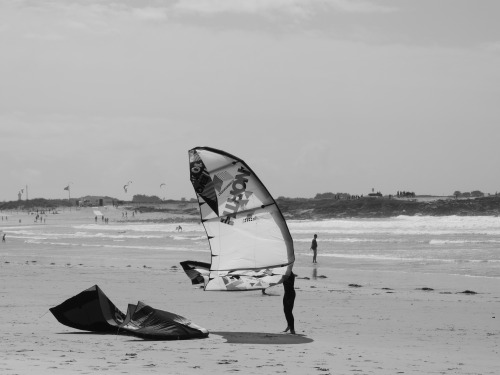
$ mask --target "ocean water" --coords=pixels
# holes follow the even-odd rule
[[[318,234],[319,254],[323,257],[332,257],[338,262],[351,260],[359,264],[358,268],[379,269],[406,269],[418,272],[430,272],[473,276],[500,277],[500,217],[482,216],[469,217],[455,216],[433,217],[427,216],[401,216],[384,219],[351,219],[316,221],[293,221],[288,224],[294,238],[296,253],[301,254],[307,253],[314,233]]]
[[[500,218],[487,216],[466,217],[450,216],[442,217],[410,216],[401,216],[387,219],[341,219],[318,221],[287,221],[294,241],[297,264],[309,262],[311,257],[310,244],[313,234],[318,234],[318,256],[321,263],[336,267],[348,267],[360,269],[396,270],[401,269],[412,272],[457,274],[467,276],[500,278]],[[208,243],[203,226],[197,223],[179,223],[167,224],[129,222],[122,221],[121,210],[111,209],[104,211],[105,216],[113,218],[107,225],[99,219],[96,223],[92,210],[68,210],[55,214],[45,215],[45,223],[35,223],[33,214],[11,212],[0,212],[0,216],[9,215],[7,219],[0,221],[0,236],[5,233],[9,246],[0,246],[2,262],[24,255],[45,255],[55,259],[73,256],[76,261],[85,259],[86,248],[99,249],[100,258],[98,262],[113,262],[131,257],[158,259],[172,251],[186,253],[186,259],[208,261],[210,257]],[[175,230],[179,224],[183,227],[182,232]]]

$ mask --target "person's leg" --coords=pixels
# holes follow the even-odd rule
[[[294,323],[294,317],[292,312],[294,304],[294,303],[293,299],[289,301],[284,301],[284,311],[288,326],[284,332],[286,332],[290,329],[290,333],[295,334]]]
[[[288,325],[285,331],[286,333],[289,329],[292,334],[295,334],[294,325],[294,317],[292,311],[288,309],[285,309],[285,315]]]

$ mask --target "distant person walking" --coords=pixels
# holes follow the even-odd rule
[[[313,263],[317,263],[317,259],[316,261],[317,255],[317,234],[314,234],[314,238],[312,239],[311,248],[310,248],[313,252]]]
[[[2,238],[2,242],[6,242],[6,234],[3,234]]]
[[[287,277],[283,283],[284,290],[283,305],[285,317],[287,321],[287,326],[284,332],[290,331],[291,334],[295,334],[294,323],[294,317],[292,312],[296,295],[294,287],[295,275],[292,271],[291,274]]]

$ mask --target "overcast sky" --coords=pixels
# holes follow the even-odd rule
[[[68,198],[68,192],[63,190],[70,182],[72,198],[94,193],[130,200],[134,194],[157,195],[164,198],[196,197],[189,181],[188,150],[198,145],[219,148],[246,160],[275,197],[314,197],[315,193],[332,192],[367,194],[372,188],[387,195],[403,189],[421,194],[452,194],[455,190],[500,193],[500,1],[471,1],[457,0],[212,0],[124,0],[118,1],[96,0],[0,0],[0,200],[15,200],[20,189],[28,185],[29,197]],[[129,181],[133,181],[126,194],[122,186]]]

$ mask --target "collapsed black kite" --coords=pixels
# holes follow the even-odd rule
[[[88,289],[50,309],[52,313],[59,322],[67,326],[78,329],[88,331],[121,334],[129,334],[146,339],[165,340],[176,340],[208,337],[208,331],[183,317],[166,311],[156,309],[141,302],[136,305],[129,305],[127,315],[123,314],[108,298],[96,284]]]

